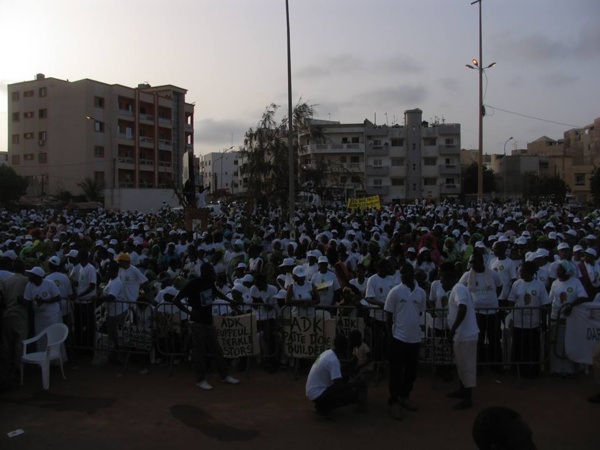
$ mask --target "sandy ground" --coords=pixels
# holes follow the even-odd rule
[[[404,421],[393,421],[386,412],[387,387],[385,381],[370,389],[368,412],[356,414],[351,407],[337,411],[330,422],[316,421],[309,401],[304,396],[304,376],[294,377],[293,373],[282,371],[272,375],[253,367],[239,385],[223,385],[214,375],[208,380],[216,387],[211,391],[203,391],[195,387],[193,373],[185,366],[176,367],[170,376],[166,367],[153,366],[148,374],[142,375],[134,365],[122,376],[118,376],[118,366],[93,367],[88,363],[70,364],[66,366],[67,379],[62,381],[58,368],[52,370],[50,391],[42,391],[39,369],[33,366],[26,374],[25,386],[0,393],[0,450],[20,449],[109,449],[200,448],[323,449],[368,449],[374,445],[383,448],[422,449],[449,448],[474,449],[470,434],[472,420],[483,407],[499,405],[508,406],[520,411],[533,428],[536,443],[540,449],[600,449],[599,421],[600,406],[587,403],[585,398],[599,390],[589,375],[581,374],[576,380],[563,380],[546,376],[519,385],[515,376],[486,374],[480,376],[473,409],[458,412],[450,409],[456,400],[446,399],[445,394],[457,386],[433,379],[429,368],[422,368],[411,399],[421,407],[417,413],[405,412]],[[9,439],[7,432],[23,428],[24,434]]]

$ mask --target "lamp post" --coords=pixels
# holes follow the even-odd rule
[[[479,73],[479,138],[478,161],[478,201],[481,205],[483,201],[483,117],[485,113],[483,102],[483,72],[487,69],[497,64],[495,62],[485,67],[483,65],[482,36],[482,8],[481,6],[482,0],[476,0],[471,3],[471,5],[478,3],[479,5],[479,60],[474,59],[472,60],[473,66],[467,64],[466,66],[471,69],[476,69]]]
[[[506,144],[514,138],[512,136],[505,141],[503,155],[504,153],[503,162],[503,184],[504,196],[503,194],[504,199],[506,199],[507,191],[506,174],[507,176],[506,161]]]
[[[287,64],[288,86],[288,141],[289,175],[289,219],[290,235],[291,239],[295,239],[294,217],[295,215],[295,191],[294,160],[293,137],[293,119],[292,96],[291,56],[290,35],[289,5],[288,0],[286,1],[286,14],[287,36]]]
[[[114,192],[116,188],[116,167],[117,159],[113,149],[112,130],[111,126],[108,123],[88,115],[86,118],[88,120],[94,121],[94,123],[100,123],[107,127],[109,133],[109,137],[108,141],[110,150],[110,154],[112,161],[112,178],[111,201],[111,208],[114,208]]]

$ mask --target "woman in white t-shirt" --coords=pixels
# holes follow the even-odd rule
[[[519,268],[520,278],[513,283],[507,299],[511,305],[515,307],[512,313],[513,321],[513,361],[520,364],[521,374],[527,378],[535,378],[539,373],[541,358],[541,330],[546,330],[546,321],[547,311],[550,301],[543,283],[535,277],[537,266],[533,261],[526,261]]]
[[[291,316],[307,317],[311,317],[315,316],[315,307],[320,301],[311,283],[308,283],[306,279],[306,272],[304,266],[295,266],[292,272],[294,282],[287,288],[286,305],[292,307],[291,312]]]

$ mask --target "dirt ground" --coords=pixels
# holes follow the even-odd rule
[[[450,409],[456,400],[446,399],[445,394],[457,386],[433,379],[429,368],[423,367],[411,399],[421,407],[417,413],[405,412],[404,421],[393,421],[386,412],[387,387],[385,380],[370,389],[368,412],[356,414],[351,407],[337,411],[330,422],[317,421],[304,394],[305,375],[295,378],[291,372],[266,373],[259,368],[250,368],[248,380],[243,373],[240,385],[223,385],[214,375],[208,380],[216,387],[211,391],[203,391],[195,387],[193,373],[185,366],[176,367],[170,376],[166,367],[153,366],[148,374],[142,374],[132,365],[122,377],[115,366],[93,367],[88,363],[66,365],[67,380],[62,380],[58,369],[52,368],[50,391],[42,391],[39,370],[34,366],[26,374],[25,386],[0,393],[0,449],[79,449],[91,450],[100,449],[208,448],[213,449],[247,448],[276,449],[367,449],[374,444],[381,448],[395,447],[404,449],[475,448],[469,432],[474,418],[483,407],[501,405],[517,409],[532,426],[536,443],[540,449],[600,449],[598,430],[600,406],[587,403],[585,398],[599,390],[589,375],[581,374],[576,380],[563,380],[546,376],[534,381],[524,380],[520,386],[515,376],[486,373],[479,378],[473,409],[458,412]],[[24,429],[24,434],[10,438],[6,434],[15,429]]]

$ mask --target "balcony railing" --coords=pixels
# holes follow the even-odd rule
[[[139,161],[139,165],[142,166],[149,166],[153,167],[154,165],[154,160],[148,159],[140,159]]]
[[[119,181],[118,186],[121,188],[132,188],[134,187],[134,183],[129,181]]]
[[[154,116],[148,114],[144,114],[140,113],[139,115],[139,119],[143,121],[147,121],[152,122],[154,121]]]
[[[367,195],[388,195],[389,193],[389,186],[366,186],[365,189]]]
[[[359,143],[334,143],[330,144],[312,144],[304,146],[301,150],[305,153],[316,153],[320,154],[327,153],[362,153],[363,151],[364,145]]]
[[[169,168],[169,169],[172,168],[172,163],[169,161],[159,161],[158,164],[159,169],[160,167]]]
[[[123,164],[134,164],[134,159],[131,157],[118,157],[117,162]]]
[[[438,147],[438,151],[439,155],[455,155],[460,154],[460,149],[458,145],[439,145]]]
[[[172,122],[171,119],[159,117],[159,121],[158,119],[159,125],[164,126],[171,126]]]
[[[366,169],[366,175],[369,176],[388,176],[389,174],[389,167],[387,166],[367,166]]]
[[[133,117],[133,115],[134,115],[132,110],[123,109],[119,109],[118,112],[119,115],[129,117]]]
[[[122,133],[118,133],[117,135],[118,139],[129,140],[133,141],[134,137],[133,134]]]
[[[460,174],[461,169],[459,165],[453,164],[448,164],[446,165],[439,165],[439,174],[442,175],[455,175]]]
[[[159,149],[164,150],[172,150],[172,141],[163,139],[159,139]]]
[[[389,153],[389,145],[369,145],[366,149],[366,155],[369,156],[387,156]]]
[[[443,194],[459,194],[460,192],[460,185],[454,184],[448,184],[442,183],[440,186],[440,193]]]
[[[139,140],[140,144],[154,145],[154,137],[140,136]]]

